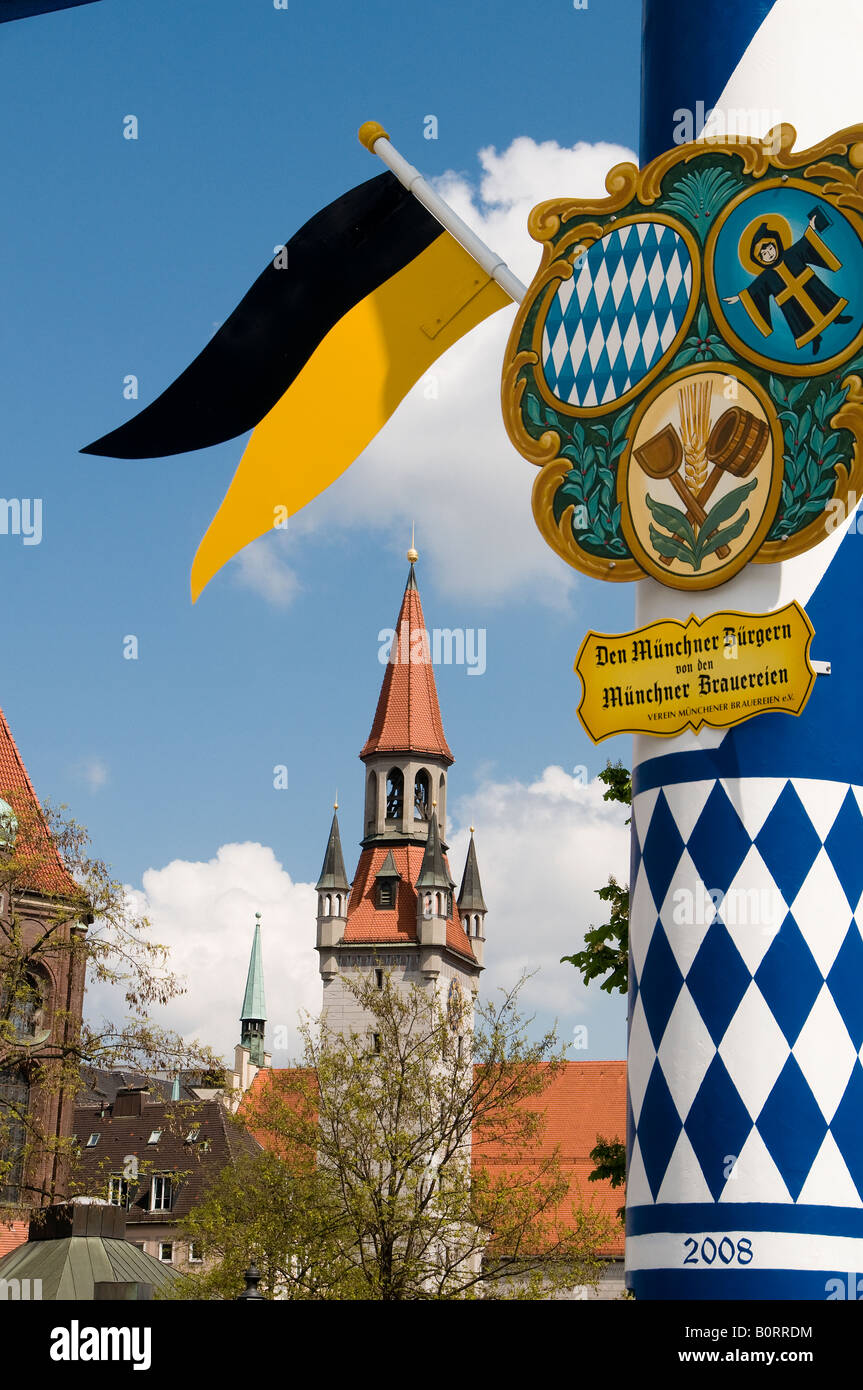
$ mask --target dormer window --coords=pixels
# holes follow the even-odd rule
[[[101,1135],[97,1132],[95,1132],[90,1134],[86,1142],[86,1147],[91,1148],[95,1147],[98,1143]]]
[[[376,895],[375,900],[377,908],[391,910],[395,908],[397,903],[397,888],[400,876],[393,857],[392,851],[389,851],[375,877],[376,881]]]
[[[170,1211],[172,1202],[172,1180],[170,1175],[153,1175],[151,1183],[150,1211]]]

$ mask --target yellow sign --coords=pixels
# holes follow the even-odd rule
[[[805,707],[816,678],[808,654],[814,630],[805,612],[796,601],[771,614],[755,614],[723,610],[702,620],[692,616],[684,623],[666,619],[627,634],[587,633],[574,664],[584,690],[577,712],[583,726],[594,743],[621,733],[647,733],[667,737],[681,733],[689,725],[696,733],[705,724],[724,729],[771,709],[799,715]]]

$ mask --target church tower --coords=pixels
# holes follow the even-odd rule
[[[35,1208],[66,1197],[75,1100],[74,1086],[64,1079],[60,1059],[74,1052],[81,1025],[86,959],[85,937],[92,917],[80,890],[63,864],[5,717],[0,710],[0,1088],[0,1217],[16,1206]]]
[[[261,913],[256,913],[252,945],[244,995],[241,1010],[241,1042],[235,1046],[234,1070],[228,1073],[227,1088],[230,1108],[236,1110],[243,1094],[247,1091],[258,1071],[271,1066],[271,1055],[265,1051],[266,1010],[261,935]]]
[[[446,814],[449,772],[454,760],[444,733],[433,670],[431,650],[415,575],[416,550],[409,550],[410,569],[370,733],[359,755],[365,767],[364,825],[359,862],[351,887],[345,872],[337,818],[335,814],[318,886],[317,946],[323,983],[323,1005],[333,1028],[360,1027],[359,1006],[342,982],[359,972],[388,971],[394,981],[408,987],[414,983],[439,992],[445,1000],[454,988],[475,997],[482,965],[483,927],[470,937],[463,922],[460,904],[466,891],[471,923],[483,923],[485,914],[472,840],[458,902],[447,859]]]

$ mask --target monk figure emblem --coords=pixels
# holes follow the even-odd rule
[[[739,303],[765,338],[772,333],[771,300],[775,300],[799,350],[810,344],[813,356],[820,351],[824,330],[834,322],[840,325],[851,324],[854,316],[844,312],[849,303],[821,279],[813,266],[831,272],[840,271],[842,264],[821,235],[833,222],[822,206],[816,206],[809,214],[806,232],[794,242],[787,218],[776,215],[751,222],[741,236],[738,253],[741,265],[756,272],[756,279],[738,295],[725,297],[723,302],[730,305]]]

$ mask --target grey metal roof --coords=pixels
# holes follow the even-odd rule
[[[436,811],[433,809],[420,873],[416,884],[416,888],[439,888],[450,889],[454,886],[446,868],[440,837]]]
[[[350,888],[345,869],[336,810],[334,813],[329,838],[320,877],[316,886],[317,891],[328,891],[337,890],[346,892]]]
[[[470,839],[462,882],[457,901],[460,910],[482,912],[486,912],[487,908],[482,891],[472,831]]]
[[[27,1242],[0,1259],[0,1279],[41,1279],[43,1300],[94,1300],[94,1282],[136,1282],[164,1289],[180,1277],[177,1271],[124,1240],[85,1236],[72,1236],[64,1239]]]

